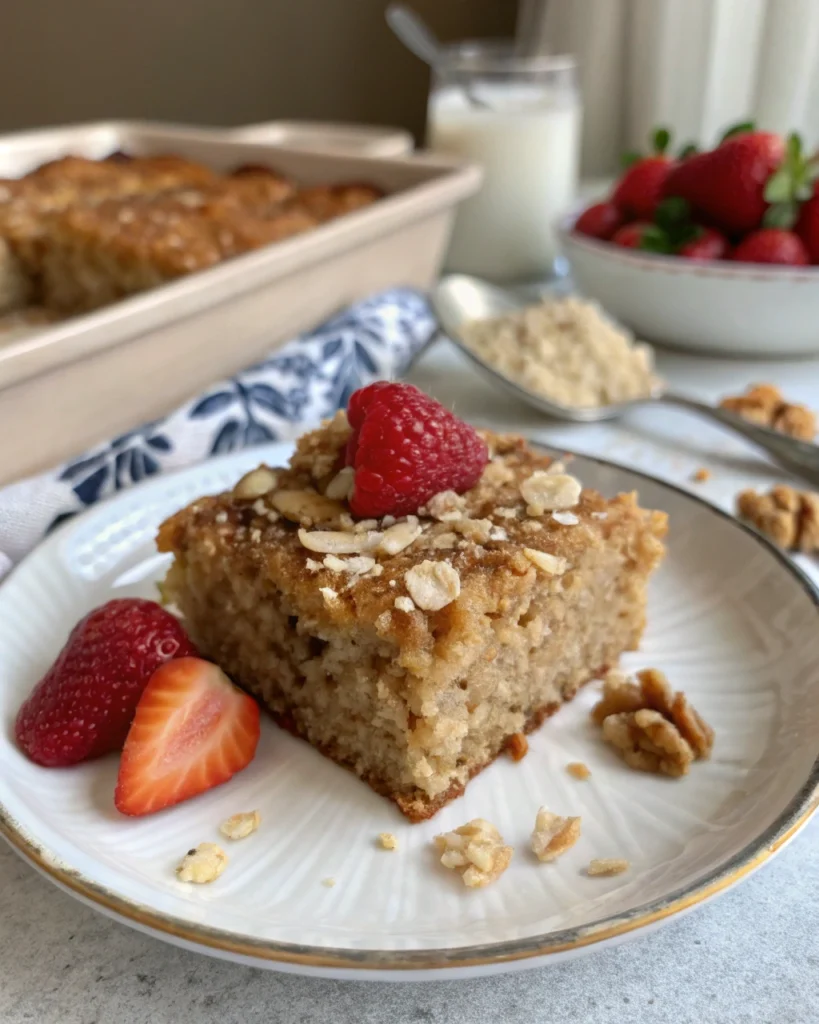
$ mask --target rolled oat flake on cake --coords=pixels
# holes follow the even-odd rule
[[[461,587],[459,574],[449,563],[425,560],[406,572],[404,578],[410,596],[417,607],[426,611],[437,611],[449,604],[459,596]]]
[[[521,495],[527,503],[527,512],[533,516],[541,516],[545,511],[567,510],[577,506],[583,485],[575,478],[567,474],[553,474],[540,470],[536,470],[520,484]]]

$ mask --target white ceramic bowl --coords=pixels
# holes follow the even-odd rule
[[[691,350],[732,355],[767,357],[819,354],[819,267],[796,268],[720,261],[702,262],[676,257],[650,254],[600,242],[572,232],[577,213],[562,221],[559,231],[563,251],[570,264],[572,276],[580,292],[600,303],[612,316],[646,340]]]

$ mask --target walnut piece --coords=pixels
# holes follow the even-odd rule
[[[678,777],[687,773],[694,759],[707,759],[713,747],[714,732],[690,704],[682,691],[673,692],[665,676],[659,670],[648,668],[637,673],[637,682],[630,681],[619,672],[609,673],[605,680],[602,698],[592,710],[592,718],[602,727],[604,739],[615,747],[629,766],[638,770]]]
[[[591,775],[591,771],[585,763],[579,762],[574,762],[567,764],[566,769],[569,775],[575,779],[581,781],[587,780]]]
[[[245,838],[257,830],[261,822],[261,817],[259,812],[255,810],[250,812],[242,812],[231,816],[220,825],[220,833],[233,841]]]
[[[537,813],[534,830],[531,835],[531,848],[541,862],[552,862],[574,845],[581,835],[581,817],[562,817],[549,811],[542,806]]]
[[[233,490],[233,496],[243,500],[252,500],[262,497],[275,488],[277,481],[276,475],[266,466],[261,466],[246,474],[238,481]]]
[[[618,875],[627,871],[630,866],[629,861],[621,858],[610,858],[606,859],[592,859],[587,868],[587,874],[592,877],[608,877]]]
[[[381,832],[378,837],[379,844],[382,849],[392,851],[397,849],[398,843],[397,837],[391,833]]]
[[[198,884],[205,884],[213,881],[221,875],[228,863],[228,857],[220,847],[214,843],[204,842],[188,851],[176,868],[176,873],[180,881]]]
[[[593,708],[591,713],[593,720],[601,726],[605,718],[613,714],[633,712],[646,706],[640,687],[616,670],[607,674],[604,680],[602,698]]]
[[[759,530],[785,549],[810,553],[819,550],[819,494],[795,489],[786,485],[777,485],[767,494],[760,494],[750,489],[741,492],[736,498],[737,515],[750,522]]]
[[[643,708],[635,712],[627,712],[609,715],[602,723],[603,737],[619,751],[627,764],[634,769],[677,777],[687,774],[694,755],[690,746],[673,723],[669,721],[659,712]]]
[[[579,500],[582,487],[577,479],[567,474],[556,474],[537,470],[521,483],[520,488],[521,495],[527,503],[527,513],[531,516],[541,516],[545,511],[565,510],[575,507]]]
[[[459,871],[466,886],[472,888],[481,888],[495,880],[508,868],[514,849],[506,845],[496,827],[483,819],[474,819],[451,832],[438,835],[434,840],[436,847],[441,853],[441,862],[444,867]]]
[[[752,385],[743,395],[726,397],[720,403],[720,407],[754,423],[761,425],[804,441],[812,441],[816,433],[816,416],[807,406],[786,402],[778,388],[769,384]]]
[[[405,572],[404,579],[411,598],[417,607],[426,611],[437,611],[449,604],[460,595],[460,578],[458,572],[446,562],[425,560]]]
[[[520,732],[510,735],[506,742],[506,748],[514,761],[519,761],[523,759],[527,753],[529,748],[528,741],[524,733]]]

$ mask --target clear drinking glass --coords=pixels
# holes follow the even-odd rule
[[[460,206],[446,261],[447,270],[469,273],[500,281],[540,278],[552,272],[557,254],[555,220],[571,206],[577,192],[581,117],[581,106],[574,59],[569,56],[519,56],[510,44],[470,43],[447,48],[447,63],[434,70],[428,108],[427,147],[436,152],[459,156],[483,166],[485,179],[479,193]]]

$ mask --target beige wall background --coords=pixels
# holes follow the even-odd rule
[[[283,117],[364,121],[405,126],[420,136],[423,128],[427,81],[426,69],[395,40],[384,21],[385,0],[60,0],[0,0],[0,131],[107,117],[151,118],[203,124],[236,125]],[[416,0],[412,5],[444,39],[513,35],[517,0]]]

